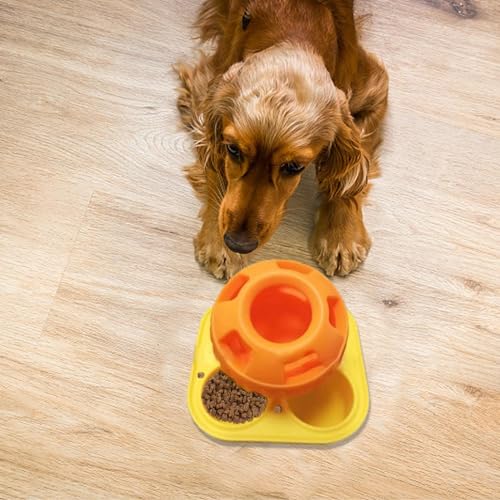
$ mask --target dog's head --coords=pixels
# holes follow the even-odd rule
[[[297,187],[305,169],[316,166],[320,189],[328,196],[353,196],[365,186],[367,179],[367,159],[360,145],[359,133],[353,124],[344,93],[335,87],[320,57],[308,51],[285,45],[266,50],[250,56],[245,61],[234,65],[214,83],[205,108],[205,121],[208,150],[207,166],[213,166],[218,172],[224,194],[219,207],[219,229],[229,249],[239,253],[249,253],[268,240],[281,220],[288,200]]]

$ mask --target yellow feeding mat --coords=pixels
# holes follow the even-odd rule
[[[210,324],[211,310],[209,309],[202,318],[197,339],[188,391],[188,407],[194,421],[200,429],[210,436],[226,441],[320,444],[330,444],[346,439],[360,429],[367,415],[369,407],[369,393],[358,331],[354,318],[349,313],[349,329],[347,343],[341,364],[321,384],[305,394],[294,396],[279,402],[269,402],[264,412],[258,417],[247,423],[235,423],[219,421],[208,413],[202,401],[202,394],[205,382],[220,369],[219,364],[213,353],[210,335]]]

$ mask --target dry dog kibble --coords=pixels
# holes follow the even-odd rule
[[[205,384],[202,394],[202,401],[209,414],[220,420],[235,423],[243,423],[249,421],[261,415],[265,408],[268,400],[260,394],[253,392],[248,392],[241,388],[228,376],[224,373],[219,371],[212,376]]]

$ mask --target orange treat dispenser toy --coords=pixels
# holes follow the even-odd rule
[[[261,393],[273,400],[306,391],[316,385],[339,364],[346,344],[348,332],[347,312],[343,302],[334,286],[318,271],[308,266],[288,261],[264,261],[248,267],[232,278],[223,289],[216,301],[212,311],[211,326],[211,338],[215,355],[219,361],[223,370],[245,389]]]
[[[233,277],[223,288],[212,307],[203,317],[196,344],[188,394],[188,406],[195,423],[210,436],[229,441],[248,441],[321,444],[338,442],[352,435],[361,427],[368,413],[369,399],[368,387],[357,326],[335,287],[323,274],[309,266],[294,261],[272,260],[258,263],[245,268]],[[208,412],[202,401],[202,395],[206,382],[219,371],[223,371],[244,389],[267,396],[267,406],[261,415],[245,423],[236,423],[218,420]]]

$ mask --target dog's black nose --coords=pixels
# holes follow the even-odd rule
[[[242,254],[246,254],[252,252],[257,248],[258,244],[258,240],[250,237],[246,232],[242,231],[237,231],[235,232],[229,232],[224,235],[224,241],[228,248],[234,252]]]

